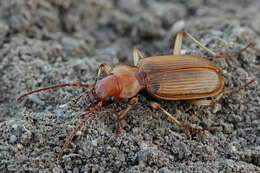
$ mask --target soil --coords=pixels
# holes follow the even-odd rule
[[[125,172],[131,173],[140,172],[260,172],[260,89],[259,85],[260,75],[260,0],[218,0],[192,0],[188,1],[174,0],[131,0],[47,0],[43,1],[29,0],[0,0],[0,7],[0,168],[0,172]],[[82,120],[79,115],[83,112],[82,107],[72,107],[73,100],[87,90],[79,88],[64,88],[38,93],[27,97],[21,102],[15,101],[20,95],[35,89],[58,84],[80,82],[90,84],[94,82],[98,67],[102,62],[111,65],[120,63],[133,64],[131,48],[138,47],[146,57],[150,56],[171,54],[176,33],[181,30],[186,30],[204,45],[218,54],[228,54],[238,51],[252,41],[256,44],[238,56],[227,59],[215,59],[186,38],[183,40],[182,53],[201,56],[214,62],[222,71],[225,82],[225,92],[237,88],[256,77],[256,82],[241,92],[223,98],[212,107],[198,107],[183,101],[169,101],[157,100],[158,103],[180,121],[197,128],[212,127],[212,130],[203,134],[187,131],[176,126],[160,111],[154,110],[147,105],[147,100],[142,94],[138,95],[139,102],[128,114],[122,124],[121,133],[118,137],[114,137],[117,115],[127,107],[127,101],[122,101],[102,109],[93,116],[79,132],[65,151],[61,160],[57,158],[65,139]]]

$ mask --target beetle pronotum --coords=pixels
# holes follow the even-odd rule
[[[125,99],[130,99],[128,107],[123,111],[120,114],[117,119],[117,124],[116,135],[120,134],[119,133],[121,121],[125,118],[128,111],[138,102],[138,98],[136,96],[141,90],[145,90],[151,95],[156,98],[166,100],[189,100],[191,103],[199,106],[204,105],[214,105],[221,97],[235,93],[247,87],[255,81],[255,78],[238,89],[227,92],[223,92],[224,81],[220,69],[211,62],[199,56],[185,55],[181,55],[181,50],[183,35],[184,34],[200,47],[215,58],[229,58],[238,55],[254,43],[249,43],[245,48],[232,55],[218,55],[202,45],[202,44],[186,32],[179,32],[176,37],[173,54],[171,55],[156,56],[145,58],[137,48],[133,48],[133,52],[134,66],[123,64],[118,64],[112,67],[112,68],[105,64],[101,64],[98,70],[97,79],[99,78],[103,69],[107,75],[103,78],[99,80],[96,80],[94,84],[90,85],[80,83],[76,83],[57,85],[32,91],[22,95],[16,100],[19,101],[31,94],[51,89],[66,87],[80,87],[92,90],[79,96],[74,102],[75,106],[81,98],[85,98],[87,103],[84,108],[84,114],[81,115],[84,119],[66,140],[66,142],[63,146],[58,158],[60,159],[64,150],[69,144],[78,131],[79,131],[92,115],[101,108],[115,102]],[[210,129],[208,128],[198,129],[181,123],[157,103],[154,101],[150,100],[149,105],[153,108],[161,110],[165,114],[178,126],[195,132],[202,132]],[[207,97],[215,97],[215,99],[208,100]]]

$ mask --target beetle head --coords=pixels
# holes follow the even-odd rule
[[[96,108],[98,105],[102,107],[106,106],[120,100],[119,96],[120,92],[120,88],[118,85],[118,83],[116,77],[112,75],[108,75],[102,79],[97,81],[94,87],[89,92],[87,97],[86,98],[87,108]]]

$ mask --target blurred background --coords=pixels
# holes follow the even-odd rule
[[[0,7],[0,168],[0,172],[146,172],[260,172],[260,112],[259,108],[260,100],[259,84],[260,72],[260,0],[254,0],[160,0],[60,0],[0,0]],[[252,86],[238,93],[222,99],[212,107],[197,107],[182,101],[158,101],[162,106],[179,120],[198,128],[216,126],[213,130],[204,135],[186,131],[175,126],[160,112],[151,109],[142,95],[138,96],[140,101],[129,113],[122,125],[121,135],[117,138],[113,135],[116,127],[116,118],[120,111],[127,107],[126,100],[103,109],[94,116],[77,135],[65,152],[61,161],[57,161],[57,156],[65,139],[81,121],[79,115],[83,110],[70,106],[74,99],[86,90],[75,88],[65,88],[36,94],[26,98],[20,103],[15,102],[18,96],[30,90],[57,84],[78,82],[91,83],[95,80],[98,64],[105,63],[111,65],[119,63],[133,64],[132,55],[132,47],[138,47],[146,57],[172,53],[176,33],[182,30],[187,31],[207,47],[218,54],[229,54],[242,48],[252,41],[256,43],[240,56],[229,59],[214,59],[185,37],[182,48],[183,53],[205,57],[221,68],[225,79],[225,90],[236,88],[254,78],[258,79]]]

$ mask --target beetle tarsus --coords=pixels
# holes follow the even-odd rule
[[[242,90],[246,88],[256,81],[255,77],[254,79],[253,79],[239,88],[237,89],[232,90],[227,92],[224,92],[223,95],[225,96],[240,92]]]
[[[243,52],[247,50],[250,46],[254,46],[256,44],[254,42],[250,42],[247,46],[240,50],[232,54],[228,55],[217,55],[213,58],[230,58],[235,57],[239,55]]]
[[[120,133],[121,121],[122,120],[117,119],[117,128],[116,126],[115,136],[118,137]]]
[[[205,99],[195,100],[189,100],[188,102],[192,104],[194,104],[198,106],[212,106],[218,102],[223,96],[226,96],[237,93],[246,88],[256,81],[255,77],[254,79],[253,79],[247,83],[240,87],[236,89],[230,90],[232,91],[222,92],[215,97],[217,98],[210,100]]]
[[[126,116],[128,111],[133,108],[133,106],[137,104],[138,102],[138,98],[136,97],[134,97],[130,99],[128,107],[118,116],[117,121],[117,126],[115,134],[115,136],[119,136],[120,132],[120,129],[122,120],[124,120]]]
[[[257,80],[255,78],[253,79],[247,83],[240,87],[236,89],[234,89],[230,91],[225,92],[221,92],[215,99],[211,101],[209,105],[211,106],[215,104],[217,102],[224,96],[226,96],[240,92],[242,90],[243,90],[249,86]]]

